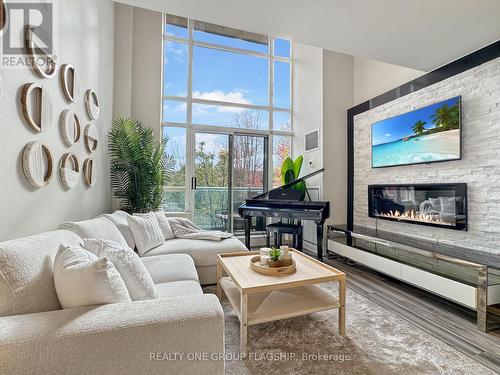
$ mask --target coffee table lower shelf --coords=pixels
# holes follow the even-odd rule
[[[317,285],[308,285],[305,286],[287,289],[275,290],[268,292],[259,292],[248,294],[247,311],[247,324],[251,325],[269,322],[313,313],[341,307],[339,301],[332,296]],[[241,296],[238,288],[229,277],[225,277],[220,280],[222,288],[238,317],[241,321]]]

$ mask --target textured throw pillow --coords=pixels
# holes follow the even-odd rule
[[[122,235],[125,239],[129,248],[134,249],[136,245],[128,224],[128,217],[129,215],[126,211],[117,210],[111,214],[107,214],[101,215],[108,219],[113,222],[113,223],[118,229]],[[96,237],[95,235],[92,237]]]
[[[129,226],[135,240],[138,253],[142,256],[148,251],[164,243],[165,239],[155,214],[150,213],[148,214],[141,214],[141,216],[129,216],[128,219]]]
[[[173,231],[168,220],[165,215],[163,211],[159,210],[160,211],[156,211],[145,214],[138,213],[134,213],[134,216],[141,216],[150,214],[154,214],[155,215],[157,219],[165,240],[167,240],[175,238]]]
[[[63,229],[71,231],[83,238],[99,238],[111,240],[127,245],[127,242],[116,226],[108,219],[104,217],[98,217],[92,219],[76,222],[67,222],[59,225],[58,229]]]
[[[173,239],[175,237],[172,229],[163,211],[155,211],[154,213],[158,221],[163,234],[164,234],[165,240]]]
[[[85,249],[96,255],[99,259],[105,257],[111,261],[121,276],[127,288],[132,300],[142,300],[158,298],[157,290],[151,277],[146,268],[135,252],[131,249],[113,241],[98,239],[84,239],[84,245]]]
[[[130,302],[131,299],[124,282],[122,278],[110,260],[106,258],[99,259],[93,254],[78,246],[67,246],[61,245],[55,258],[54,265],[54,281],[57,294],[61,305],[64,309],[73,307],[124,302]]]

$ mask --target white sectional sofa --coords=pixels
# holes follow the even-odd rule
[[[197,240],[173,238],[175,239],[168,240],[163,244],[149,251],[142,257],[143,261],[150,257],[154,257],[158,255],[173,254],[181,253],[189,255],[194,261],[199,278],[202,285],[216,284],[216,272],[217,254],[231,252],[246,251],[247,249],[243,243],[236,238],[229,238],[219,242],[206,240]]]
[[[200,240],[175,238],[167,240],[161,245],[150,250],[141,257],[144,259],[158,255],[175,254],[187,254],[193,259],[201,285],[216,284],[216,272],[217,254],[221,253],[245,251],[248,250],[243,243],[238,239],[234,237],[218,241]],[[133,249],[135,245],[126,220],[126,213],[122,211],[116,211],[112,214],[107,214],[100,217],[83,221],[62,224],[59,228],[71,230],[83,238],[92,236],[100,238],[108,239],[125,244]],[[113,225],[110,229],[110,221]]]
[[[101,217],[83,222],[62,225],[72,230],[59,230],[0,243],[0,374],[224,374],[224,361],[220,354],[224,352],[224,318],[221,306],[215,295],[202,293],[198,272],[206,283],[215,282],[215,254],[222,250],[238,251],[242,247],[232,240],[219,247],[209,241],[195,241],[170,240],[141,259],[152,277],[159,295],[158,299],[94,306],[61,309],[53,281],[53,263],[60,244],[80,245],[83,237],[105,238],[116,241],[124,238],[108,219]],[[187,353],[208,353],[208,361],[187,361]],[[186,353],[183,360],[164,360],[169,353]]]

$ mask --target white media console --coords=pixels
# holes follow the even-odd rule
[[[378,233],[368,228],[357,228],[349,230],[342,226],[328,226],[328,251],[352,260],[375,270],[433,293],[477,311],[477,327],[483,331],[488,331],[488,314],[493,311],[491,305],[500,304],[500,271],[496,260],[458,247],[451,247],[433,242],[385,233]]]

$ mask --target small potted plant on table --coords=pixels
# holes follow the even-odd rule
[[[279,259],[282,253],[280,249],[276,248],[272,248],[269,252],[269,256],[268,265],[270,267],[281,267],[282,265],[280,259]]]
[[[269,251],[269,255],[268,266],[272,268],[280,267],[291,266],[293,262],[290,253],[288,256],[284,254],[283,250],[277,248],[273,248]]]

